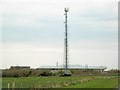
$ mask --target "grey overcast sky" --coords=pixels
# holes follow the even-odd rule
[[[27,65],[33,67],[37,67],[51,65],[56,65],[57,60],[60,66],[64,61],[64,8],[68,6],[70,10],[68,13],[68,33],[69,39],[68,37],[69,43],[69,64],[85,65],[92,66],[107,66],[109,69],[118,67],[118,11],[118,0],[2,0],[0,4],[1,8],[0,20],[2,40],[1,43],[0,51],[2,51],[0,56],[2,65],[1,64],[0,68],[8,68],[13,65]]]

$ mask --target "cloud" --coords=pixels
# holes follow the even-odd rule
[[[108,0],[96,2],[96,1],[89,2],[86,0],[85,1],[83,0],[77,1],[79,0],[72,1],[74,0],[67,1],[69,0],[59,0],[57,1],[53,0],[49,2],[48,0],[42,1],[44,0],[36,0],[34,1],[30,0],[28,3],[28,0],[22,1],[16,0],[12,0],[10,1],[6,0],[4,1],[3,2],[3,19],[5,19],[8,21],[4,23],[16,26],[16,24],[21,26],[22,25],[26,26],[25,25],[29,26],[37,24],[36,20],[40,18],[48,19],[51,18],[54,20],[59,18],[59,20],[63,19],[64,18],[63,15],[64,12],[63,11],[64,7],[67,6],[70,8],[70,17],[76,17],[74,18],[79,19],[80,17],[84,18],[85,17],[88,22],[89,19],[87,18],[91,18],[93,21],[93,17],[95,19],[104,20],[104,18],[108,20],[116,18],[117,12],[116,7],[117,9],[117,2],[114,2],[112,0],[109,1]],[[12,23],[10,22],[11,20],[13,21]],[[75,16],[78,15],[78,17]],[[82,21],[83,23],[85,22],[83,21]],[[111,1],[113,2],[109,2]],[[105,2],[106,1],[108,2]]]
[[[0,68],[2,68],[2,30],[0,28]]]
[[[3,37],[3,67],[5,68],[10,66],[11,65],[21,65],[25,64],[38,67],[42,65],[54,65],[58,60],[62,65],[63,63],[63,52],[64,44],[63,46],[64,40],[64,8],[69,6],[70,10],[68,16],[68,27],[70,51],[70,63],[71,63],[75,64],[76,62],[81,64],[98,65],[105,65],[111,68],[114,67],[116,68],[118,59],[117,56],[117,30],[118,32],[117,25],[117,1],[109,0],[94,0],[90,1],[86,0],[34,0],[3,0],[2,2],[3,16],[2,20],[3,26],[3,33],[2,31]],[[32,62],[34,61],[35,63]],[[8,62],[7,64],[5,63]]]
[[[33,67],[40,67],[41,65],[45,65],[46,62],[46,65],[55,65],[58,60],[62,65],[63,57],[63,51],[61,47],[58,46],[61,46],[56,44],[56,47],[55,47],[51,45],[50,47],[49,42],[47,46],[47,44],[37,43],[35,44],[31,43],[33,44],[27,43],[29,44],[21,43],[4,43],[3,52],[3,68],[4,68],[8,67],[7,68],[11,65],[29,65]],[[34,60],[34,64],[33,62]]]
[[[91,66],[102,65],[106,66],[110,69],[111,68],[118,68],[118,43],[105,42],[103,43],[104,42],[86,41],[81,41],[81,42],[70,44],[69,45],[70,49],[69,47],[69,53],[70,51],[69,56],[70,54],[69,58],[69,62],[73,64],[76,64],[76,62],[82,64],[80,65],[84,65],[86,64]]]
[[[98,1],[100,2],[93,1],[88,2],[85,0],[84,2],[83,0],[79,1],[75,0],[76,1],[71,0],[69,1],[65,0],[59,1],[61,0],[56,1],[54,0],[50,1],[50,2],[46,0],[44,1],[40,0],[40,1],[35,0],[35,1],[30,0],[30,2],[26,1],[28,0],[22,1],[15,1],[13,0],[10,2],[6,0],[4,1],[3,2],[3,28],[5,36],[4,42],[5,41],[28,41],[35,41],[43,39],[43,40],[48,37],[56,38],[56,36],[61,36],[63,35],[59,32],[64,32],[64,12],[63,10],[65,6],[68,6],[70,9],[70,11],[68,15],[68,19],[69,33],[75,37],[79,35],[78,40],[81,39],[80,35],[81,36],[85,38],[86,37],[87,39],[92,37],[97,39],[100,38],[103,40],[104,39],[99,36],[101,35],[105,35],[101,37],[105,37],[107,41],[108,40],[106,37],[107,35],[109,39],[114,38],[115,35],[118,30],[117,18],[117,12],[115,11],[117,7],[117,2],[105,0],[106,1]],[[58,38],[61,39],[63,38]]]
[[[59,64],[63,64],[64,56],[64,45],[63,47],[62,43],[58,43],[53,46],[52,44],[46,43],[26,43],[4,43],[3,46],[3,68],[9,67],[11,65],[29,65],[33,67],[38,67],[44,65],[55,65],[55,64],[58,60]],[[117,43],[105,43],[85,41],[80,41],[82,42],[75,43],[71,43],[69,46],[69,63],[72,64],[77,64],[84,65],[86,64],[95,66],[98,65],[105,65],[109,67],[107,68],[118,68],[116,67],[117,63],[117,57],[118,47]],[[34,61],[35,63],[32,62]],[[7,62],[9,63],[6,63]]]
[[[3,59],[2,56],[3,58],[2,54],[3,56],[2,50],[2,46],[0,42],[0,68],[2,68],[2,62]]]

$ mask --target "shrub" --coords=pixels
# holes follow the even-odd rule
[[[51,73],[50,73],[46,71],[45,71],[41,73],[41,76],[51,76]]]

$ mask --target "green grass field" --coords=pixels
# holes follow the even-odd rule
[[[59,85],[63,85],[65,83],[75,81],[81,78],[79,77],[71,77],[73,78],[69,77],[28,77],[24,78],[2,78],[2,82],[3,80],[2,85],[3,88],[7,88],[9,82],[10,86],[11,87],[12,87],[12,83],[15,82],[15,87],[18,88],[22,88],[37,87],[37,88],[44,87],[52,87],[50,86],[55,87],[59,87]]]
[[[2,79],[0,77],[0,90],[2,86]]]
[[[68,88],[114,88],[118,86],[118,79],[116,78],[108,78],[110,79],[106,78],[103,78],[99,79],[87,82],[80,83],[76,85],[69,86]]]
[[[9,87],[12,88],[13,84],[13,82],[15,87],[13,88],[52,88],[50,87],[55,88],[65,88],[63,87],[72,88],[116,88],[118,85],[118,77],[108,76],[73,76],[71,77],[25,77],[21,78],[23,77],[19,78],[21,77],[17,78],[2,78],[2,87],[4,88],[8,88],[8,83],[9,85]]]

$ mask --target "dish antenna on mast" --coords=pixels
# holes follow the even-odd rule
[[[67,12],[69,11],[69,8],[66,8],[64,9],[66,13]]]

